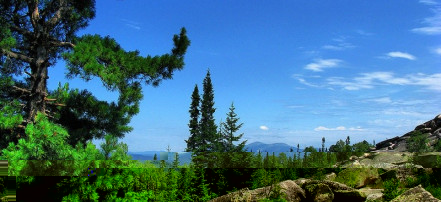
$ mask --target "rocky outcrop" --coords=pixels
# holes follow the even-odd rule
[[[360,201],[365,201],[366,195],[356,189],[350,187],[344,184],[332,181],[324,180],[323,181],[306,179],[299,179],[294,181],[305,190],[307,201],[351,201],[355,202]]]
[[[434,197],[420,185],[416,187],[408,190],[404,192],[404,193],[395,198],[396,199],[391,200],[392,202],[413,201],[435,202],[441,202],[441,200],[437,199]]]
[[[242,189],[238,191],[230,193],[229,194],[212,199],[210,202],[219,202],[242,201],[249,201],[251,202],[258,201],[269,196],[271,192],[274,188],[274,186],[269,186],[265,187],[252,190],[247,189],[249,188]],[[305,192],[301,187],[291,180],[287,180],[282,182],[278,183],[283,198],[288,201],[304,201],[306,197]]]
[[[299,179],[294,181],[290,180],[283,181],[278,184],[280,186],[282,198],[288,201],[319,201],[323,202],[330,201],[351,201],[355,202],[360,201],[365,201],[366,197],[364,193],[359,191],[344,184],[326,180],[323,181],[306,179]],[[247,188],[212,199],[210,202],[244,201],[248,201],[252,202],[261,200],[269,196],[273,187],[269,186],[252,190],[248,190]]]
[[[423,134],[427,134],[428,136],[429,142],[429,146],[430,146],[434,145],[437,141],[441,139],[441,114],[439,114],[433,119],[422,124],[417,126],[413,131],[411,131],[400,137],[399,136],[380,142],[376,144],[376,146],[375,150],[378,151],[388,151],[403,152],[407,151],[407,139],[415,132],[420,132]]]

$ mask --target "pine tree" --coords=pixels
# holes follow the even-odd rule
[[[208,70],[205,78],[203,82],[203,94],[201,104],[201,119],[199,125],[200,138],[202,139],[199,151],[206,152],[206,151],[215,152],[215,145],[217,138],[218,133],[217,132],[217,127],[215,121],[214,115],[216,108],[214,108],[214,92],[210,76],[210,71]]]
[[[235,146],[233,142],[239,141],[242,137],[243,133],[236,136],[235,135],[236,132],[242,127],[243,123],[238,124],[239,118],[237,118],[237,114],[233,111],[235,110],[234,103],[232,103],[229,109],[230,109],[229,113],[227,113],[226,123],[222,123],[223,129],[224,128],[223,132],[224,132],[223,136],[226,141],[226,151],[229,152],[244,152],[244,148],[247,141],[246,140],[242,142],[237,146]]]
[[[61,125],[67,129],[69,134],[68,141],[72,147],[81,142],[84,146],[88,140],[103,138],[108,133],[120,138],[133,129],[129,125],[131,118],[139,112],[139,104],[142,97],[142,83],[149,85],[158,86],[162,80],[172,79],[174,71],[184,68],[184,55],[190,43],[186,35],[186,29],[182,28],[180,34],[173,37],[174,46],[169,54],[157,56],[141,56],[139,51],[125,51],[112,37],[87,34],[80,37],[77,34],[79,30],[87,27],[89,23],[95,16],[95,0],[70,1],[64,0],[30,0],[28,1],[3,1],[0,5],[0,85],[0,94],[3,100],[0,104],[0,109],[11,105],[10,103],[19,102],[18,106],[24,106],[24,108],[14,108],[21,117],[21,123],[15,122],[12,128],[5,129],[1,128],[2,139],[16,143],[24,134],[24,128],[30,123],[34,123],[38,112],[42,113],[52,121]],[[68,78],[78,77],[86,81],[90,80],[94,77],[100,79],[108,91],[119,91],[119,100],[110,103],[98,100],[88,91],[70,90],[64,88],[60,91],[48,91],[47,87],[49,70],[62,57],[66,62]],[[25,79],[14,79],[14,75]]]
[[[322,137],[322,145],[321,152],[324,152],[325,150],[325,139],[326,138]]]
[[[173,168],[178,168],[179,164],[179,155],[176,151],[175,156],[172,166],[173,164]]]
[[[192,100],[189,112],[190,112],[190,121],[188,125],[190,129],[190,136],[188,140],[186,140],[187,146],[186,151],[189,152],[194,152],[201,144],[201,143],[197,141],[200,140],[199,134],[199,125],[200,109],[200,97],[198,87],[199,86],[195,85],[191,98]]]

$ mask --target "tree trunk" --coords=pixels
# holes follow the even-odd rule
[[[28,112],[27,122],[33,122],[38,111],[39,112],[45,113],[46,106],[45,99],[48,94],[47,93],[48,65],[49,67],[48,58],[49,58],[47,50],[44,46],[40,46],[36,48],[36,60],[30,64],[31,70],[31,94],[28,101],[27,106],[27,114]]]

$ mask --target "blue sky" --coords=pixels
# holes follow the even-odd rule
[[[131,125],[135,129],[121,140],[129,145],[129,151],[164,150],[169,144],[172,151],[184,151],[189,134],[188,129],[190,97],[196,83],[201,88],[207,69],[210,68],[215,93],[216,121],[224,120],[232,101],[236,107],[236,112],[244,124],[241,131],[249,143],[256,141],[271,143],[281,142],[302,147],[320,145],[322,136],[326,138],[327,147],[349,135],[352,143],[364,140],[378,142],[410,131],[418,124],[433,118],[441,112],[441,2],[429,0],[351,1],[197,1],[171,1],[114,0],[96,2],[97,15],[88,28],[81,31],[80,35],[87,33],[108,35],[116,39],[126,51],[138,49],[143,56],[169,53],[172,47],[172,35],[179,33],[180,27],[186,27],[191,44],[185,57],[185,69],[175,73],[173,79],[164,81],[159,87],[143,86],[144,98],[140,106],[140,113],[132,119]],[[71,88],[88,89],[100,99],[112,101],[117,99],[118,93],[106,91],[98,79],[86,83],[78,79],[66,80],[64,76],[66,71],[64,62],[60,61],[55,67],[49,70],[49,89],[55,89],[59,82],[69,82]],[[94,140],[97,145],[102,141]]]

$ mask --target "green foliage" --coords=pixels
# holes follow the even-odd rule
[[[441,152],[441,140],[440,138],[434,146],[434,151],[437,152]]]
[[[422,134],[420,131],[414,131],[410,136],[410,137],[407,141],[407,147],[409,152],[415,152],[419,153],[424,152],[428,152],[429,150],[429,148],[427,144],[428,142],[427,136],[426,134]]]
[[[201,143],[201,138],[199,135],[199,126],[200,106],[200,100],[199,91],[197,85],[195,85],[195,87],[191,97],[192,100],[189,112],[190,112],[190,121],[188,127],[189,125],[190,131],[190,136],[188,140],[185,140],[187,144],[186,152],[190,152],[195,151],[200,147]]]
[[[217,127],[215,121],[214,114],[216,110],[214,107],[214,92],[212,82],[211,83],[210,71],[208,70],[203,82],[203,92],[201,104],[201,117],[199,125],[200,129],[200,135],[202,140],[202,144],[200,147],[200,151],[205,152],[205,151],[218,152],[214,150],[215,148],[218,133],[217,132]]]
[[[389,179],[391,180],[384,181],[383,184],[384,189],[383,194],[383,196],[384,200],[389,201],[395,198],[404,192],[404,191],[398,188],[399,186],[400,185],[398,180],[396,179]]]
[[[235,133],[242,127],[243,123],[238,124],[239,118],[237,118],[237,114],[234,112],[235,108],[233,102],[230,107],[230,111],[227,114],[226,122],[222,123],[223,127],[223,134],[221,134],[223,137],[224,142],[225,140],[225,148],[224,148],[226,152],[244,152],[244,147],[246,143],[246,140],[242,142],[237,146],[232,143],[238,141],[242,138],[243,134],[243,133],[236,136]]]
[[[365,140],[364,141],[354,144],[352,147],[353,152],[355,152],[357,156],[359,156],[370,151],[370,148],[373,146],[371,145]]]

